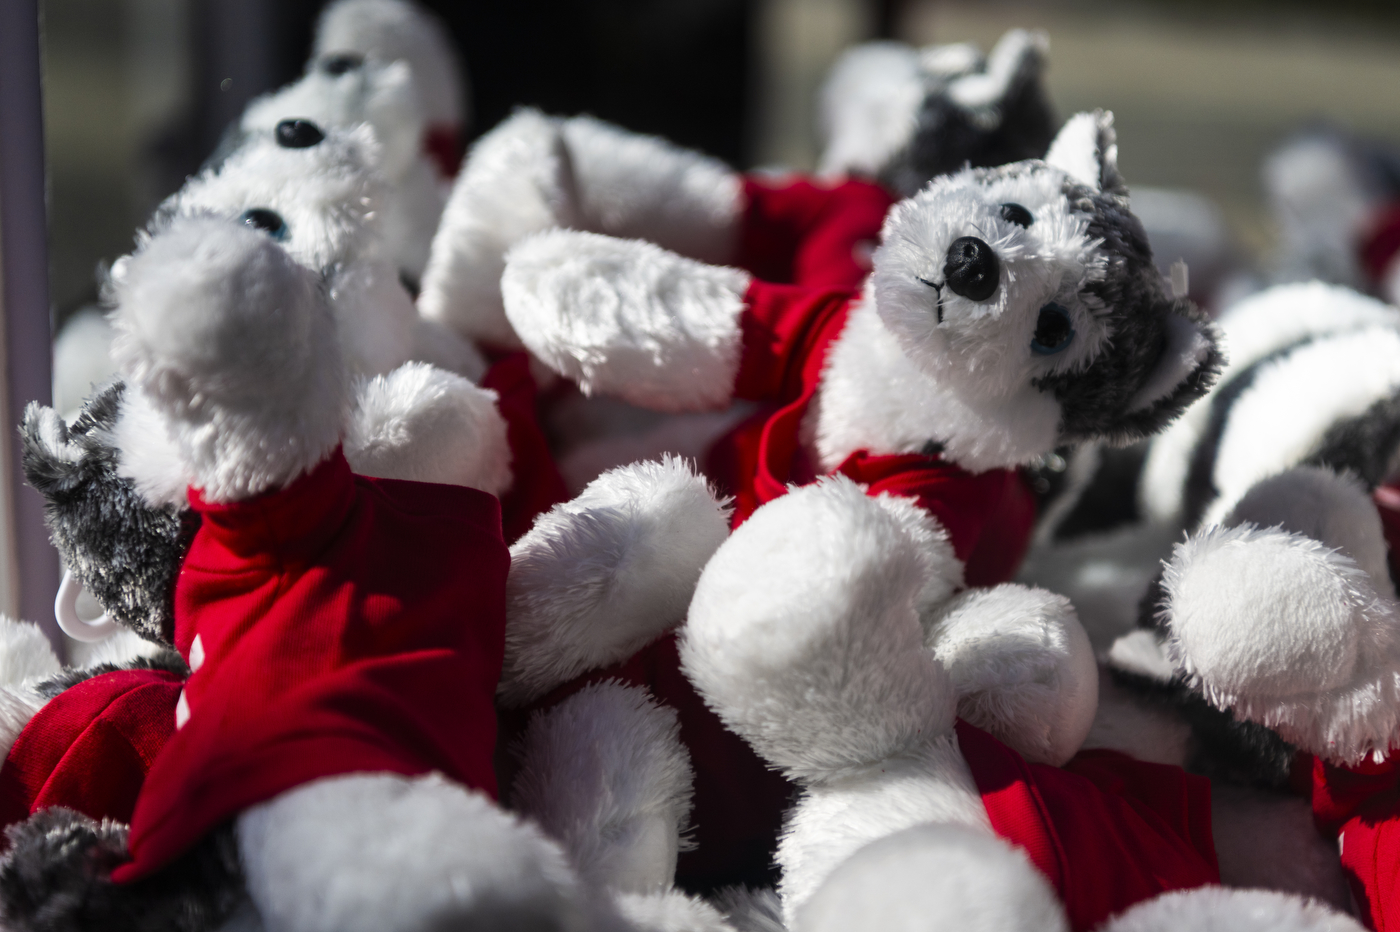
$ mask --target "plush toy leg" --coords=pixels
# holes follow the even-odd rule
[[[639,463],[609,471],[592,482],[579,496],[539,517],[533,528],[512,547],[512,564],[507,586],[506,660],[497,695],[506,707],[521,706],[580,674],[624,659],[681,621],[703,567],[728,534],[728,509],[715,499],[705,480],[681,460],[666,457],[661,463]]]
[[[1105,924],[1098,932],[1176,932],[1187,929],[1208,931],[1251,932],[1362,932],[1363,927],[1355,920],[1316,901],[1289,894],[1262,890],[1242,890],[1211,886],[1163,894],[1136,906]]]
[[[799,489],[762,507],[722,545],[703,572],[684,632],[682,659],[686,671],[710,706],[766,759],[808,788],[791,817],[777,857],[783,869],[782,893],[788,918],[842,860],[873,839],[925,821],[953,821],[988,829],[987,816],[952,733],[954,702],[952,685],[941,664],[925,649],[917,610],[927,589],[944,586],[950,568],[938,566],[935,522],[904,499],[870,498],[851,481],[839,477]]]
[[[1278,528],[1262,529],[1246,524],[1231,528],[1210,528],[1178,546],[1163,578],[1167,601],[1163,619],[1169,656],[1209,703],[1274,730],[1285,740],[1338,761],[1355,764],[1373,751],[1387,751],[1400,736],[1400,634],[1395,603],[1381,596],[1355,560],[1311,538]]]
[[[1098,689],[1097,667],[1090,642],[1067,598],[1043,590],[1010,584],[962,593],[945,606],[929,628],[928,645],[949,672],[957,697],[959,716],[998,737],[1028,760],[1060,766],[1079,750],[1093,722],[1097,707]]]
[[[611,394],[637,405],[663,411],[700,410],[723,407],[731,398],[740,360],[741,338],[739,321],[750,276],[736,269],[705,265],[643,241],[618,239],[585,232],[557,230],[536,235],[518,244],[509,254],[500,282],[506,314],[522,342],[544,363],[577,383],[586,394]]]
[[[983,929],[1001,932],[1067,932],[1068,921],[1053,889],[1022,852],[999,838],[956,825],[923,825],[903,830],[867,845],[841,865],[799,911],[793,928],[805,932],[923,932],[934,929]]]
[[[489,799],[436,776],[411,779],[389,774],[360,774],[313,782],[244,812],[237,821],[237,836],[249,892],[268,932],[414,932],[452,928],[548,929],[573,930],[589,927],[587,896],[561,851],[532,827],[499,810]]]
[[[743,182],[741,176],[716,159],[677,146],[661,138],[629,132],[611,124],[586,116],[564,120],[562,127],[585,228],[621,238],[642,239],[700,261],[721,264],[732,261],[743,208]]]
[[[559,129],[559,121],[529,108],[518,111],[476,143],[461,170],[442,217],[424,276],[418,306],[424,317],[447,324],[469,339],[510,349],[520,346],[501,304],[500,278],[507,250],[526,235],[555,227],[580,226],[566,150]]]
[[[477,387],[461,376],[421,363],[408,363],[388,374],[358,383],[354,408],[343,442],[344,453],[353,470],[363,475],[469,486],[500,496],[510,487],[512,475],[506,424],[496,406],[496,393]]]
[[[512,809],[530,817],[564,846],[581,875],[589,881],[621,892],[644,893],[663,892],[672,886],[681,837],[690,809],[693,776],[688,753],[679,738],[679,725],[675,712],[652,701],[644,689],[609,682],[590,686],[532,720],[520,749],[520,767],[512,787]]]

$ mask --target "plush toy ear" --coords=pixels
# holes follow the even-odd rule
[[[1102,192],[1126,196],[1128,192],[1116,164],[1117,154],[1116,137],[1113,127],[1113,115],[1109,110],[1077,113],[1065,123],[1051,145],[1045,159],[1047,163],[1064,171],[1076,180]]]

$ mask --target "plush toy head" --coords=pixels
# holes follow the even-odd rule
[[[1020,443],[1039,454],[1064,443],[1099,438],[1125,444],[1155,432],[1208,389],[1222,360],[1211,327],[1189,301],[1170,297],[1153,261],[1143,229],[1128,208],[1127,189],[1118,173],[1110,114],[1079,114],[1065,125],[1045,161],[1026,161],[994,169],[970,169],[934,180],[923,192],[891,210],[874,263],[873,290],[880,317],[915,364],[985,421],[1016,425]]]
[[[164,203],[150,225],[149,236],[164,230],[174,218],[213,214],[238,220],[280,244],[293,259],[324,278],[339,322],[342,342],[351,368],[366,375],[387,372],[408,359],[414,348],[416,313],[392,263],[385,259],[377,213],[384,191],[384,181],[376,166],[379,151],[373,131],[366,125],[350,130],[329,130],[307,120],[285,120],[265,132],[256,133],[219,167],[200,173]],[[118,289],[125,271],[125,260],[117,261],[111,275]]]
[[[987,167],[1043,156],[1054,135],[1055,119],[1041,83],[1048,43],[1045,33],[1014,29],[1004,35],[988,57],[975,46],[965,43],[914,48],[895,42],[868,43],[848,51],[836,65],[823,88],[821,114],[828,141],[821,163],[822,174],[852,173],[875,177],[904,196],[912,196],[934,177],[968,166]]]

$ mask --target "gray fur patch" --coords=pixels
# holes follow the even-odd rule
[[[913,136],[879,172],[879,180],[903,197],[913,196],[933,178],[967,167],[988,167],[1044,157],[1056,133],[1056,119],[1040,79],[1042,64],[1038,57],[1027,57],[1008,85],[1006,94],[994,105],[999,117],[991,127],[949,99],[946,84],[930,92],[921,104]]]
[[[189,677],[190,669],[180,654],[172,649],[164,649],[151,657],[140,657],[123,664],[105,663],[87,667],[66,669],[57,675],[39,682],[34,688],[39,695],[45,698],[51,698],[80,683],[97,676],[122,670],[165,670],[183,679]]]
[[[54,545],[76,578],[117,621],[148,640],[169,646],[173,631],[173,588],[181,562],[197,527],[198,517],[192,511],[149,507],[130,480],[118,475],[118,450],[110,443],[110,430],[117,420],[123,387],[119,381],[93,395],[70,429],[54,417],[46,422],[46,409],[31,404],[21,428],[22,462],[27,482],[45,497],[45,517]]]
[[[128,859],[126,826],[109,820],[98,822],[66,808],[52,807],[6,829],[9,850],[0,862],[0,926],[11,932],[207,932],[221,926],[247,898],[232,828],[223,826],[206,836],[199,845],[154,875],[128,884],[115,884],[109,879],[113,869]]]
[[[1130,211],[1116,175],[1105,192],[1067,182],[1064,192],[1076,210],[1090,214],[1089,235],[1100,240],[1109,264],[1104,279],[1085,288],[1104,308],[1095,315],[1109,327],[1108,348],[1082,370],[1058,373],[1035,381],[1036,388],[1052,393],[1062,407],[1061,442],[1072,443],[1100,439],[1117,446],[1130,444],[1155,434],[1208,391],[1218,377],[1224,358],[1214,338],[1207,358],[1167,396],[1140,410],[1128,410],[1135,395],[1154,372],[1167,346],[1167,320],[1174,315],[1205,325],[1209,319],[1188,300],[1170,298],[1153,260],[1147,237],[1139,220]]]

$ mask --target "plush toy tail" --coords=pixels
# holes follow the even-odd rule
[[[728,509],[686,462],[668,457],[659,463],[645,462],[611,470],[589,484],[579,496],[539,517],[531,530],[512,547],[512,564],[507,586],[506,658],[497,698],[506,707],[520,707],[581,674],[622,660],[681,622],[703,567],[728,534]]]

